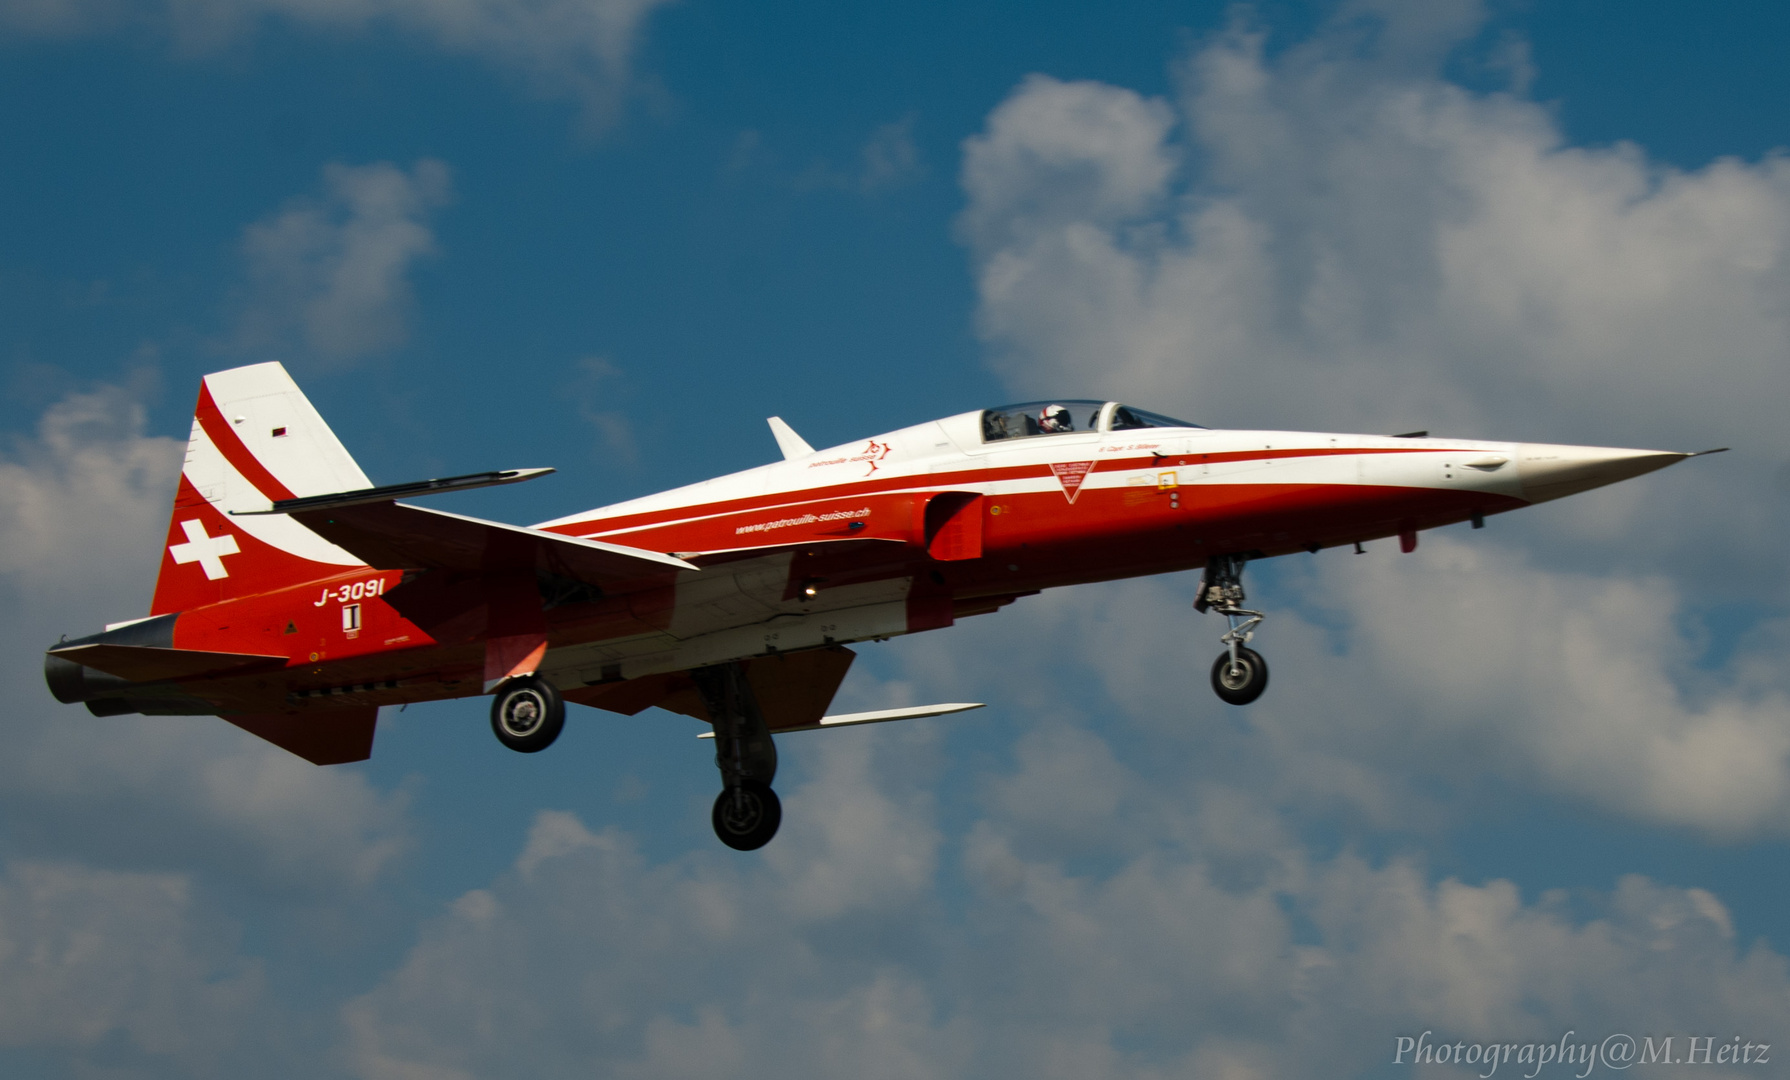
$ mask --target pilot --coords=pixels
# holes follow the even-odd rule
[[[1073,422],[1068,408],[1060,404],[1053,404],[1046,407],[1041,411],[1039,424],[1041,432],[1047,434],[1073,431]]]

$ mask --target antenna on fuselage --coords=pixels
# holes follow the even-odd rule
[[[790,460],[811,455],[816,451],[784,421],[779,417],[774,416],[766,419],[785,459]]]

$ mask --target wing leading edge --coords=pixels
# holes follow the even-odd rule
[[[633,583],[674,570],[700,570],[696,565],[670,555],[387,501],[297,511],[291,516],[309,529],[377,569],[441,570],[466,573],[535,572],[556,574],[605,588]]]

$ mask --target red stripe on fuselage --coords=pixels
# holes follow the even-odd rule
[[[856,480],[833,485],[680,506],[608,518],[593,518],[552,526],[550,531],[626,544],[628,540],[619,534],[647,530],[670,525],[687,525],[744,511],[773,508],[889,491],[936,491],[1016,479],[1054,477],[1049,462],[1031,465],[967,467],[956,471]],[[1290,458],[1375,454],[1459,452],[1450,448],[1328,448],[1270,449],[1196,454],[1149,455],[1096,460],[1091,473]]]
[[[232,424],[228,422],[210,394],[208,385],[202,384],[195,415],[201,426],[228,462],[264,496],[271,501],[295,498],[295,494],[275,477],[242,442]]]

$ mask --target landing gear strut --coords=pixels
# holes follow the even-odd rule
[[[1240,607],[1246,598],[1240,579],[1248,556],[1240,555],[1214,556],[1208,563],[1194,607],[1199,611],[1214,610],[1227,618],[1229,629],[1220,639],[1227,649],[1214,663],[1211,675],[1213,689],[1222,700],[1233,705],[1248,705],[1261,695],[1268,683],[1268,667],[1261,655],[1246,646],[1265,617],[1262,612]]]
[[[781,804],[771,787],[777,768],[777,752],[742,666],[736,662],[695,669],[690,673],[708,711],[714,728],[717,765],[723,778],[723,788],[712,810],[712,823],[718,838],[729,847],[746,852],[766,845],[777,832],[781,819]]]

